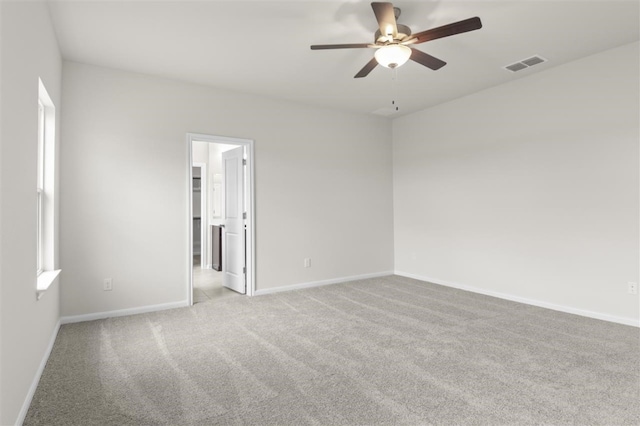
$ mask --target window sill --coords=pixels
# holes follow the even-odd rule
[[[51,286],[58,276],[62,270],[54,270],[52,271],[45,271],[38,275],[37,280],[37,300],[39,300],[47,289]]]

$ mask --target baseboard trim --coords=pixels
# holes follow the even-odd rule
[[[62,321],[58,320],[54,328],[51,338],[40,363],[27,394],[25,400],[16,420],[15,425],[22,425],[25,419],[38,385],[53,348]]]
[[[255,291],[254,295],[257,296],[282,292],[303,289],[322,286],[347,282],[357,280],[387,276],[393,275],[393,271],[383,271],[381,272],[351,276],[325,280],[302,283],[266,289],[259,289]]]
[[[401,276],[431,283],[444,286],[503,299],[544,308],[591,318],[622,324],[636,327],[640,327],[640,321],[632,318],[622,317],[586,310],[571,307],[533,299],[525,298],[519,296],[487,290],[480,288],[434,278],[417,275],[400,271],[395,271],[395,275]]]
[[[65,316],[61,318],[61,324],[66,324],[82,322],[102,319],[146,313],[189,306],[188,301],[186,301],[154,305],[118,310],[71,316]]]

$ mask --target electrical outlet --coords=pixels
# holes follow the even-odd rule
[[[304,261],[304,267],[307,268],[311,267],[311,259],[309,258],[305,258]]]
[[[103,281],[103,290],[106,291],[112,291],[113,289],[113,282],[112,278],[105,278]]]
[[[631,294],[638,294],[638,284],[634,282],[628,282],[628,293]]]

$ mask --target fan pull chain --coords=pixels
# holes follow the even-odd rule
[[[398,95],[397,83],[398,77],[398,73],[397,68],[393,68],[392,71],[392,100],[391,102],[394,112],[398,112],[399,110],[399,106],[397,101]]]

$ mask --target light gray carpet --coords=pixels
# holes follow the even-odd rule
[[[638,425],[640,421],[639,329],[547,310],[394,276],[256,297],[229,298],[169,311],[62,326],[24,425],[374,425],[378,424],[507,425],[549,424],[602,425]]]

